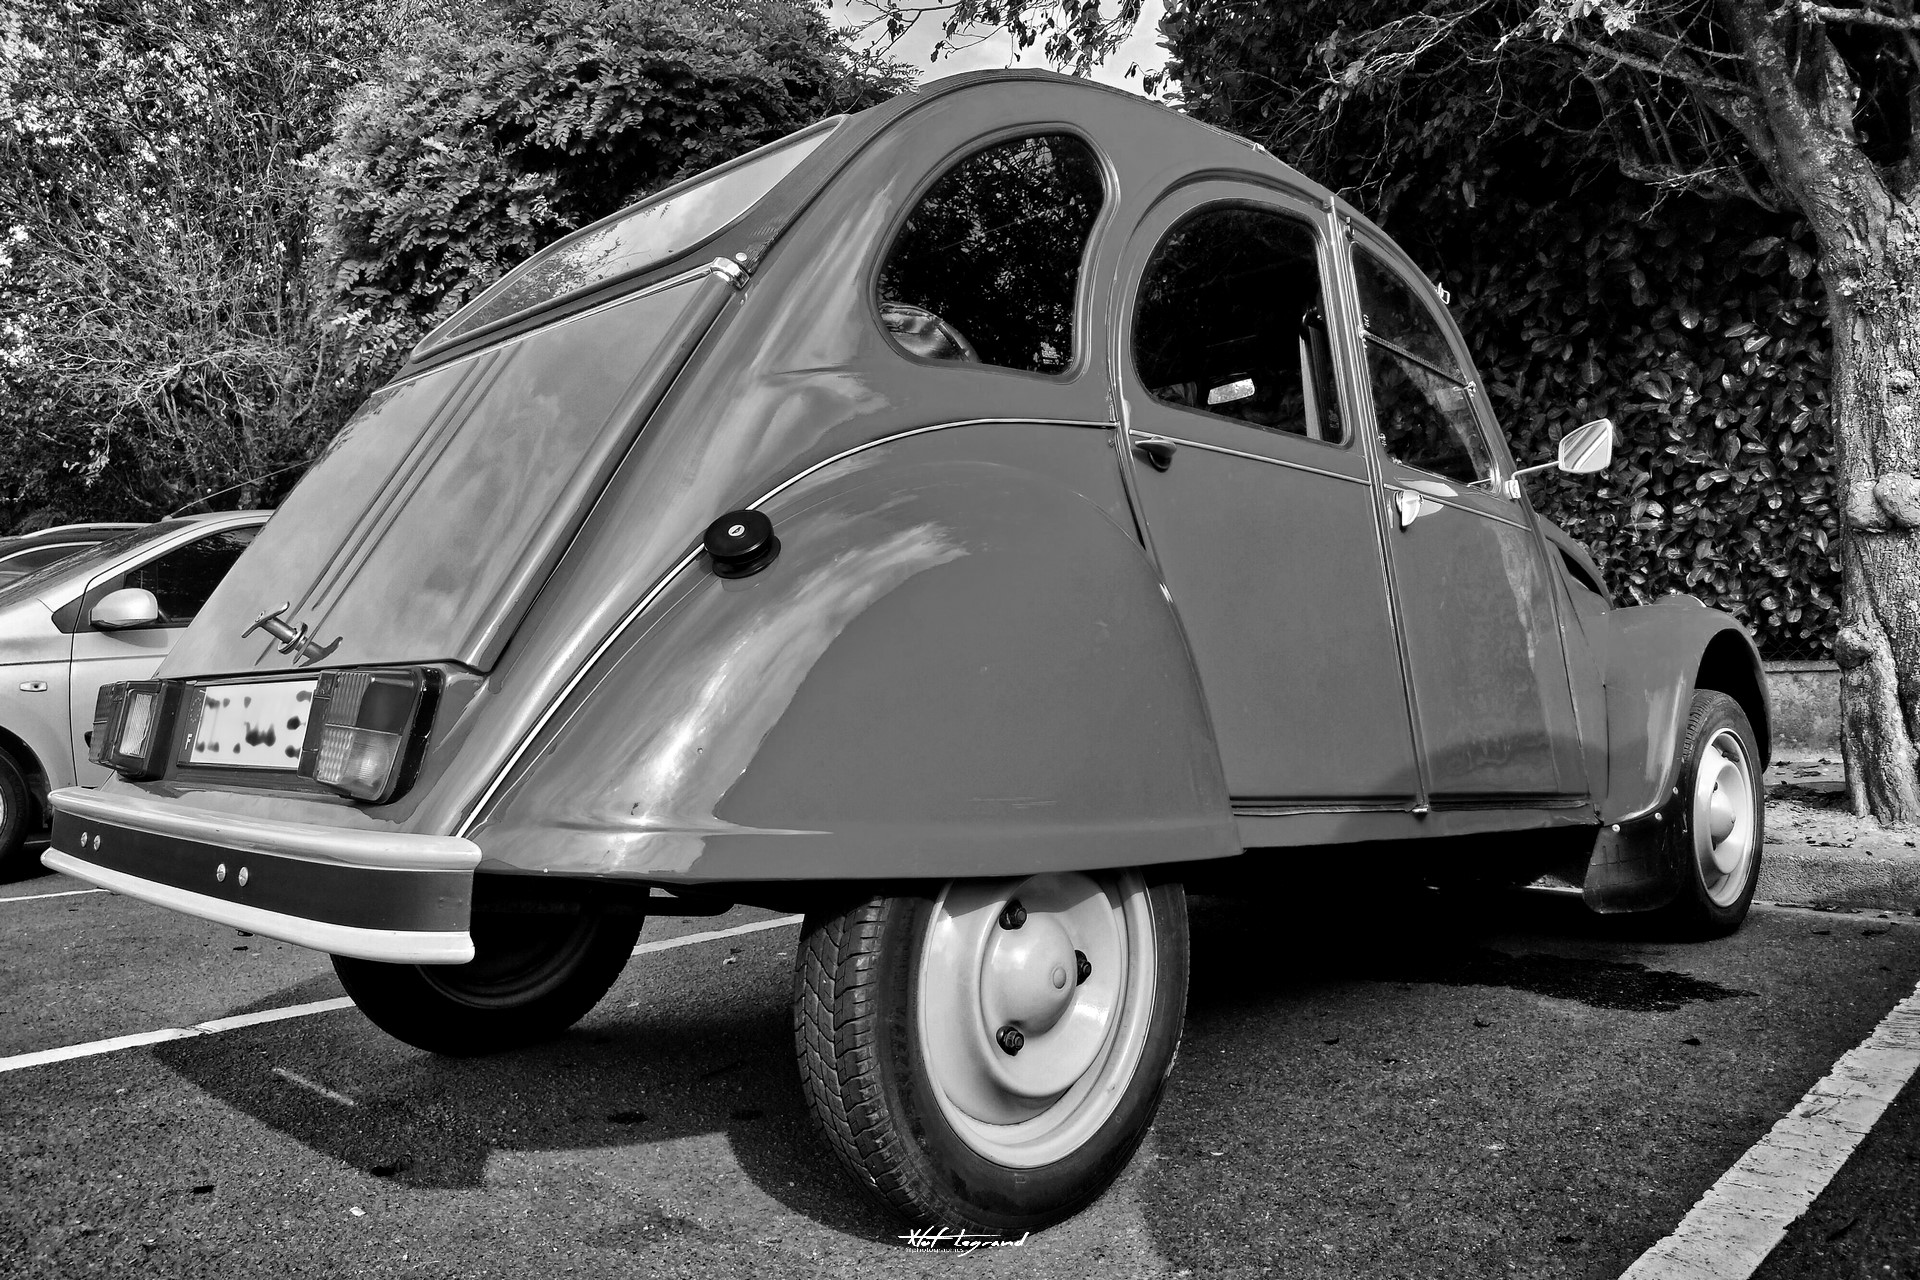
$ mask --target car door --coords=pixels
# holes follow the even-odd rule
[[[257,524],[214,531],[116,567],[92,581],[73,608],[72,660],[69,687],[69,714],[76,775],[81,785],[95,786],[106,780],[110,772],[88,760],[88,741],[99,691],[105,684],[149,678],[258,531]],[[94,604],[113,591],[136,587],[152,592],[160,606],[160,620],[148,626],[115,630],[96,629],[88,620]]]
[[[1416,765],[1366,453],[1355,441],[1339,389],[1322,282],[1330,262],[1329,219],[1312,205],[1251,185],[1213,181],[1185,188],[1152,211],[1134,235],[1117,301],[1116,358],[1132,489],[1148,542],[1189,640],[1236,807],[1411,807],[1417,793]]]
[[[1432,802],[1459,807],[1586,798],[1587,790],[1548,565],[1524,502],[1501,493],[1501,478],[1512,471],[1458,336],[1430,286],[1388,246],[1364,234],[1356,238],[1351,258],[1362,324],[1370,410],[1380,451],[1391,566],[1427,792]]]

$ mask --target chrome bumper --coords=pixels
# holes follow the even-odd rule
[[[478,847],[465,839],[277,821],[219,812],[143,797],[68,788],[52,792],[53,832],[43,865],[107,889],[198,917],[333,954],[397,963],[460,964],[475,955],[468,927]]]

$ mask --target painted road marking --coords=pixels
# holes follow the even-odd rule
[[[81,896],[90,894],[107,893],[107,889],[89,888],[80,890],[64,891],[33,895],[10,897],[0,897],[0,903],[26,902],[73,896]]]
[[[719,940],[799,924],[805,918],[801,915],[791,915],[725,929],[640,944],[631,952],[634,956],[678,948],[702,942]]]
[[[132,1048],[346,1009],[352,1006],[351,998],[339,997],[321,1001],[210,1020],[182,1028],[168,1028],[0,1058],[0,1073],[106,1054]],[[698,933],[639,945],[632,954],[659,952],[797,924],[804,917],[793,915],[720,930]]]
[[[1621,1280],[1744,1280],[1756,1270],[1836,1174],[1920,1066],[1920,986],[1893,1008],[1863,1042],[1843,1056],[1782,1120],[1705,1193],[1672,1234],[1652,1246],[1623,1275]]]
[[[292,1071],[276,1066],[271,1069],[274,1074],[294,1084],[341,1104],[351,1107],[357,1105],[352,1098],[330,1089]]]

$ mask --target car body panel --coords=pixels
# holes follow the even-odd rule
[[[1114,362],[1129,442],[1159,441],[1173,449],[1163,468],[1127,459],[1152,554],[1163,571],[1200,671],[1230,792],[1241,805],[1371,800],[1417,802],[1420,788],[1381,549],[1368,455],[1357,440],[1338,445],[1274,431],[1158,399],[1143,385],[1129,346],[1144,271],[1154,248],[1170,230],[1195,213],[1220,205],[1269,211],[1314,230],[1324,279],[1331,276],[1333,223],[1326,211],[1304,197],[1243,182],[1214,179],[1183,184],[1169,193],[1134,229],[1129,263],[1115,290]]]
[[[1734,620],[1688,596],[1668,596],[1647,605],[1610,610],[1592,638],[1605,666],[1611,770],[1608,789],[1599,804],[1599,817],[1606,823],[1628,822],[1651,813],[1663,805],[1677,783],[1678,749],[1702,669],[1702,659],[1716,642],[1727,645],[1752,674],[1754,691],[1739,699],[1748,710],[1765,764],[1770,755],[1770,713],[1758,653],[1749,635]]]
[[[207,618],[165,667],[164,675],[282,669],[310,661],[262,635],[241,636],[251,620],[281,604],[324,645],[338,638],[331,665],[452,661],[487,670],[586,512],[694,346],[735,291],[733,276],[723,270],[703,272],[646,290],[407,378],[380,391],[334,441],[287,503],[287,518],[207,602]]]
[[[1081,456],[1081,489],[1119,489],[1105,431],[1024,424],[1002,430],[983,452],[997,461],[964,460],[969,429],[919,436],[871,450],[825,469],[764,507],[781,531],[783,551],[770,567],[743,580],[719,579],[695,564],[574,692],[535,741],[524,768],[468,835],[486,852],[481,868],[700,880],[1012,875],[1037,865],[1060,869],[1224,857],[1239,850],[1202,703],[1178,625],[1138,544],[1094,500],[1019,465],[1013,431],[1065,437]]]
[[[1549,578],[1518,504],[1395,466],[1388,485],[1412,488],[1422,496],[1420,516],[1388,536],[1429,797],[1432,802],[1527,796],[1584,796],[1586,785]]]

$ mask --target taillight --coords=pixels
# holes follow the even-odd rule
[[[170,728],[181,699],[181,686],[157,681],[119,683],[103,689],[97,701],[89,758],[132,779],[155,777],[164,772]]]
[[[313,699],[313,721],[305,741],[299,772],[319,783],[360,800],[378,803],[394,796],[418,760],[417,733],[430,709],[434,686],[429,673],[418,669],[337,670],[321,674]]]

